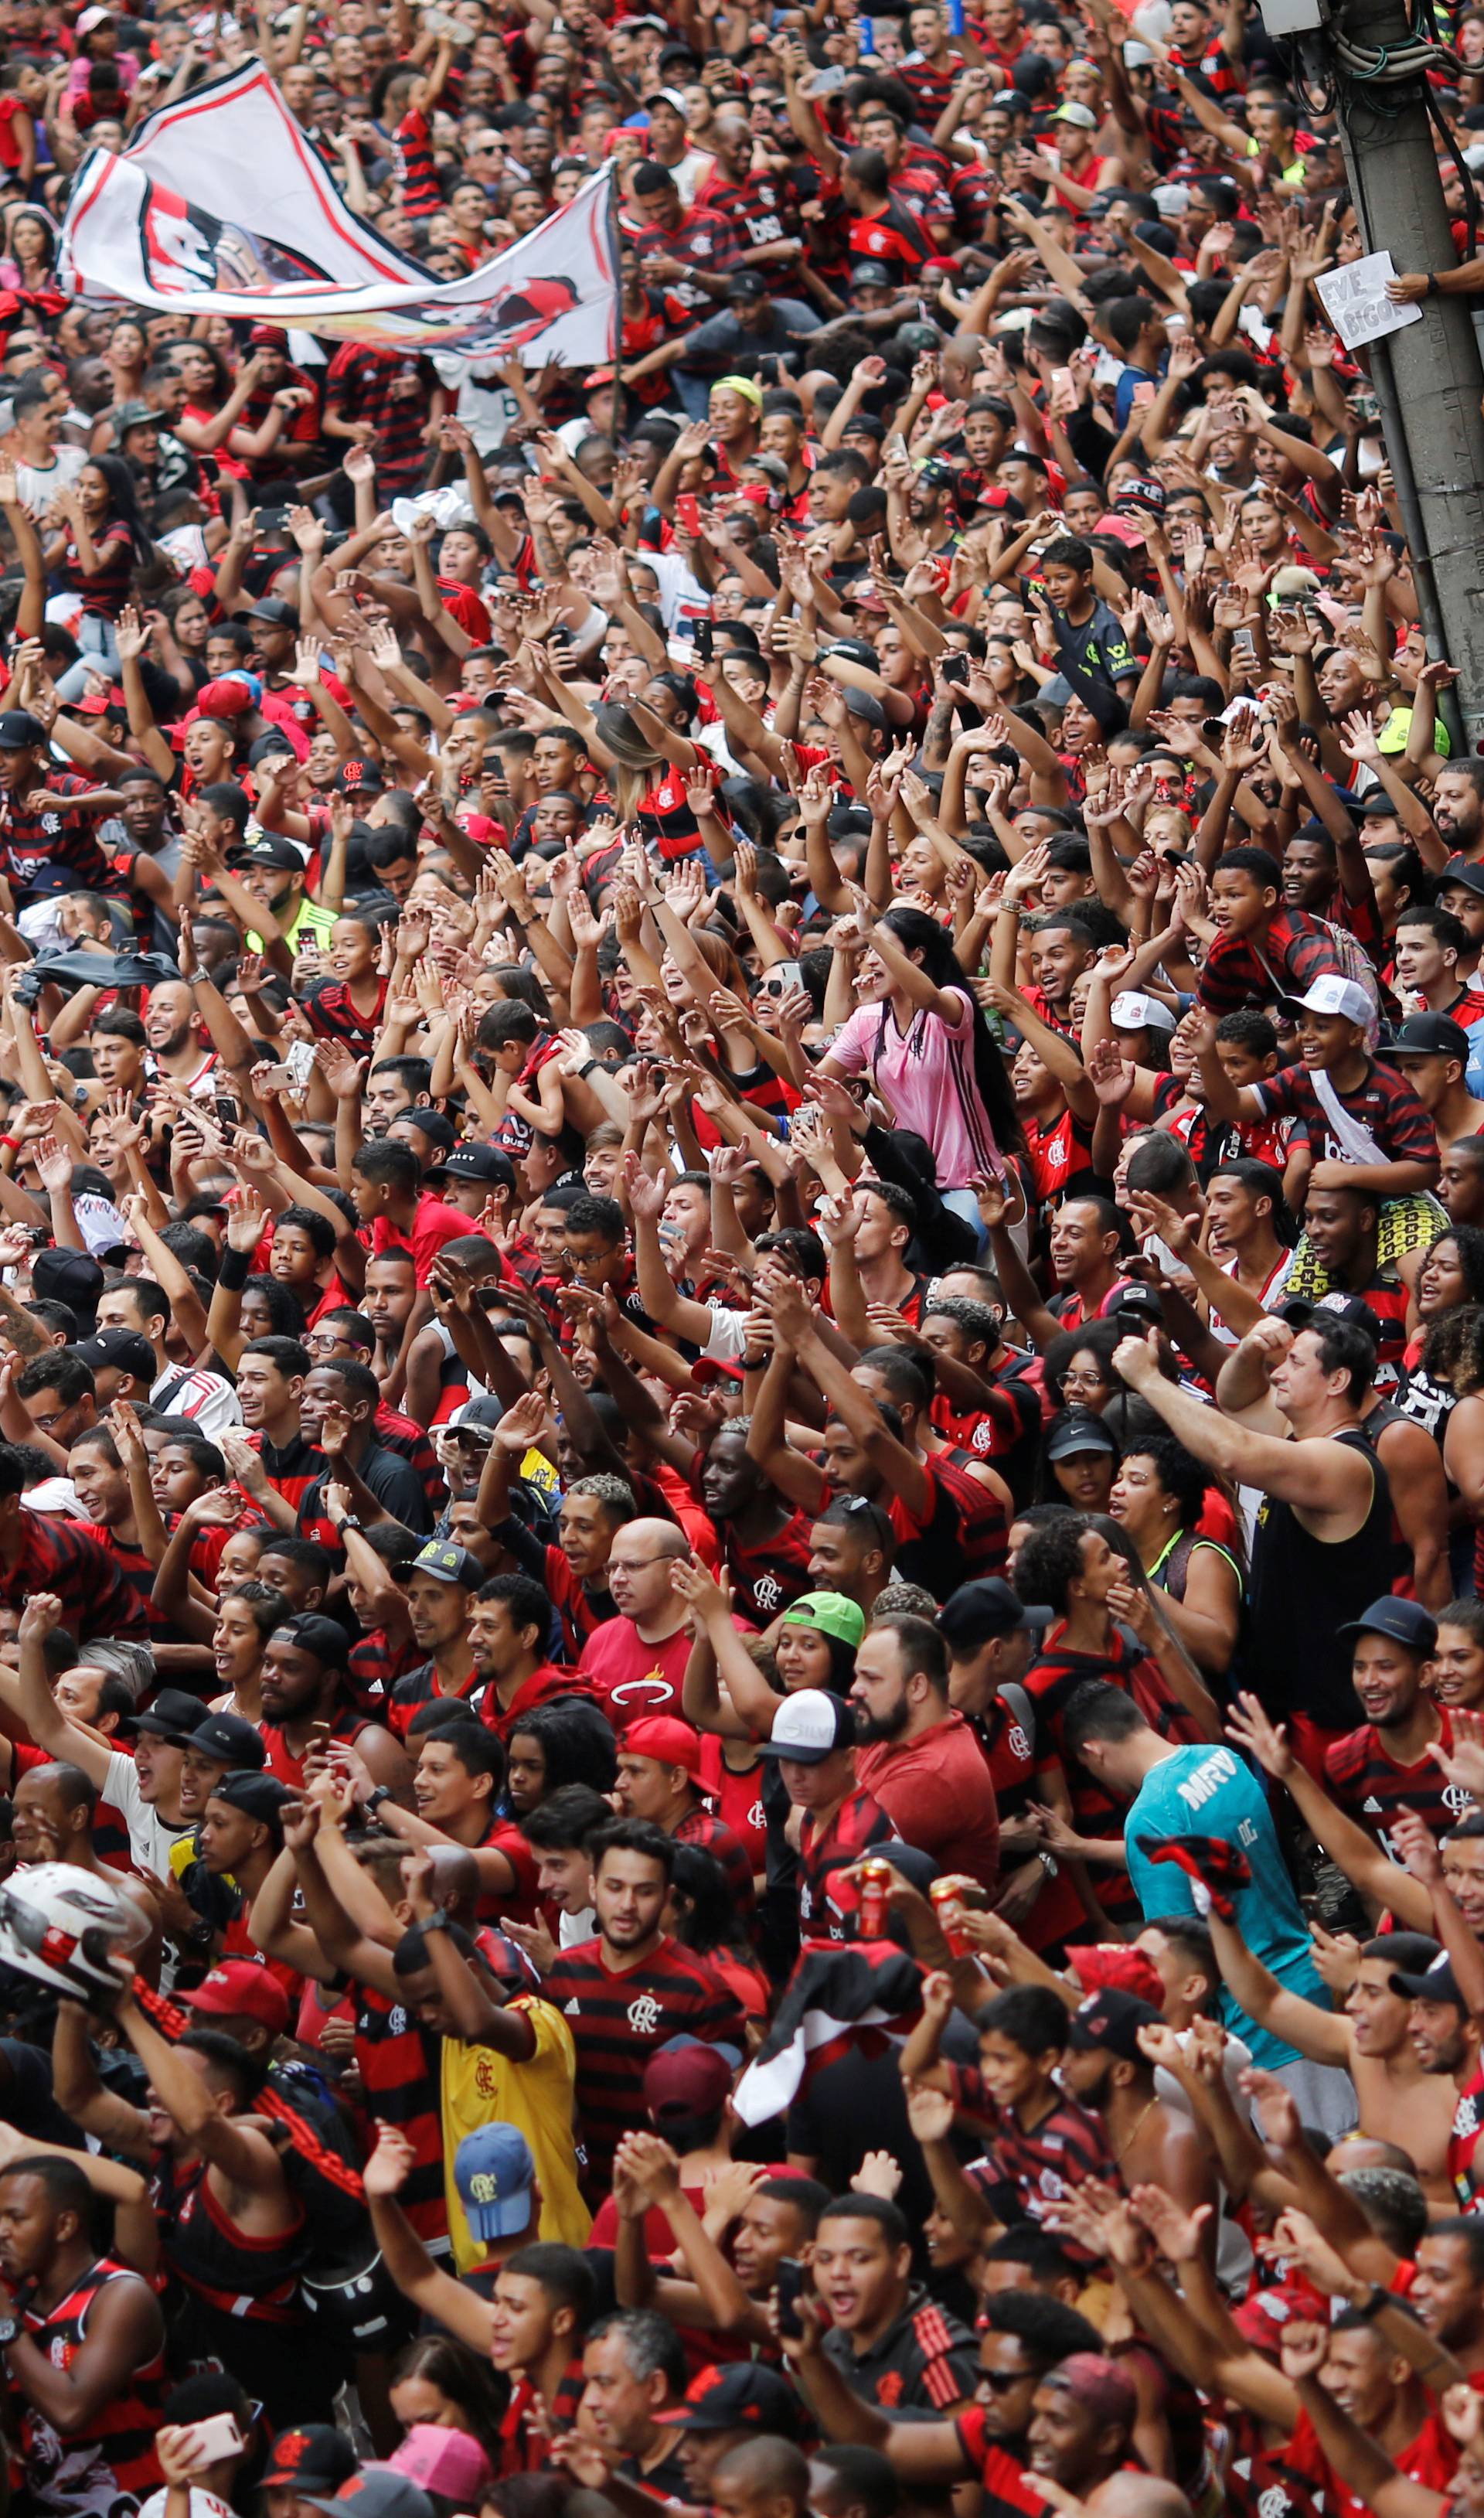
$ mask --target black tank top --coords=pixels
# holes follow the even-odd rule
[[[161,2215],[163,2255],[169,2275],[192,2296],[228,2315],[259,2323],[297,2324],[302,2314],[297,2301],[297,2277],[306,2252],[303,2210],[290,2230],[268,2237],[249,2236],[238,2229],[209,2186],[205,2162],[198,2162],[180,2173],[168,2154],[155,2173],[154,2194]]]
[[[1357,1426],[1333,1437],[1364,1456],[1374,1479],[1370,1509],[1356,1535],[1338,1542],[1323,1543],[1302,1527],[1289,1502],[1268,1495],[1261,1503],[1253,1548],[1250,1593],[1252,1683],[1263,1705],[1278,1721],[1297,1711],[1325,1729],[1353,1729],[1362,1718],[1351,1681],[1351,1643],[1336,1629],[1358,1617],[1390,1586],[1395,1567],[1391,1499],[1386,1476],[1365,1433]]]

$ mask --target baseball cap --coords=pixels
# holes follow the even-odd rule
[[[1140,1320],[1157,1326],[1164,1326],[1164,1313],[1161,1298],[1153,1287],[1140,1282],[1134,1282],[1120,1287],[1107,1306],[1106,1318],[1122,1317]]]
[[[730,2052],[693,2038],[676,2037],[656,2053],[645,2066],[642,2083],[645,2106],[660,2127],[667,2121],[694,2121],[714,2113],[731,2090],[733,2073]]]
[[[298,629],[301,617],[296,606],[282,597],[265,596],[247,608],[245,617],[272,626]]]
[[[274,2443],[269,2465],[260,2479],[263,2488],[291,2490],[297,2493],[333,2492],[356,2471],[357,2458],[347,2436],[333,2425],[311,2424],[281,2432]],[[177,1998],[191,2004],[195,1997],[180,1994]],[[440,2436],[463,2436],[445,2432]],[[267,1974],[260,1968],[253,1973]]]
[[[496,1147],[480,1144],[455,1145],[443,1162],[436,1167],[432,1177],[456,1180],[470,1180],[515,1187],[514,1167],[509,1155]]]
[[[254,2019],[276,2036],[287,2029],[290,2008],[287,1992],[276,1976],[261,1962],[229,1958],[216,1964],[193,1989],[178,1992],[176,1998],[186,2007],[209,2017],[239,2017]],[[335,2485],[344,2478],[344,2472],[329,2479]],[[342,2435],[337,2431],[328,2434],[338,2441]]]
[[[1379,1345],[1381,1331],[1378,1317],[1360,1295],[1335,1291],[1316,1298],[1295,1295],[1287,1298],[1277,1306],[1278,1316],[1293,1327],[1301,1328],[1313,1325],[1316,1315],[1325,1314],[1362,1328]]]
[[[182,1745],[186,1739],[192,1738],[203,1717],[203,1709],[200,1699],[179,1690],[161,1689],[148,1708],[133,1717],[133,1728],[162,1739],[172,1745]]]
[[[1160,999],[1138,991],[1122,991],[1111,1001],[1110,1018],[1114,1027],[1131,1029],[1154,1027],[1173,1033],[1177,1019],[1171,1010]]]
[[[343,762],[333,782],[334,791],[342,793],[382,793],[386,783],[382,771],[374,761],[357,756]]]
[[[39,721],[30,712],[18,710],[0,712],[0,750],[15,750],[43,746],[47,740],[45,732]]]
[[[1160,2024],[1162,2014],[1155,2005],[1122,1989],[1104,1986],[1088,1996],[1072,2016],[1069,2027],[1069,2042],[1074,2051],[1105,2050],[1128,2062],[1143,2061],[1137,2034],[1142,2027]]]
[[[729,302],[759,302],[768,294],[762,275],[749,269],[738,273],[730,280],[725,294]]]
[[[851,283],[856,286],[871,285],[886,286],[892,283],[892,275],[884,262],[869,257],[856,261],[851,267]]]
[[[415,1126],[439,1152],[445,1155],[453,1150],[457,1138],[453,1123],[442,1112],[428,1106],[416,1106],[395,1115],[402,1124]]]
[[[1345,979],[1337,975],[1324,975],[1316,979],[1302,998],[1285,998],[1281,1001],[1286,1011],[1308,1011],[1325,1016],[1338,1016],[1358,1025],[1370,1025],[1375,1010],[1368,992],[1357,982]]]
[[[672,1716],[657,1715],[629,1724],[623,1732],[620,1745],[622,1752],[653,1759],[666,1765],[679,1765],[695,1777],[700,1770],[701,1744],[699,1736],[689,1724]]]
[[[884,731],[888,722],[883,703],[875,694],[847,687],[844,693],[845,707],[850,714]]]
[[[936,1622],[939,1630],[952,1649],[974,1651],[993,1638],[1024,1630],[1027,1626],[1039,1622],[1038,1612],[1028,1610],[1002,1577],[981,1578],[958,1586],[941,1606]]]
[[[159,429],[163,424],[161,413],[142,399],[133,399],[120,406],[112,415],[115,433],[120,436],[141,425]]]
[[[1484,894],[1484,862],[1471,861],[1461,855],[1454,855],[1448,861],[1438,881],[1440,885],[1459,884],[1478,893]]]
[[[282,1844],[282,1809],[296,1798],[293,1791],[273,1775],[249,1769],[237,1769],[224,1774],[211,1789],[211,1798],[224,1802],[271,1830],[276,1844]]]
[[[252,326],[248,338],[250,347],[286,350],[289,339],[285,330],[274,325],[264,323]]]
[[[326,1667],[344,1668],[349,1647],[345,1629],[333,1620],[319,1614],[306,1611],[292,1614],[279,1621],[274,1631],[280,1635],[286,1635],[293,1644],[311,1654]]]
[[[797,2441],[800,2435],[802,2407],[794,2389],[775,2370],[757,2363],[743,2362],[705,2366],[691,2382],[680,2406],[654,2415],[657,2424],[685,2430],[713,2431],[742,2428]]]
[[[428,1541],[412,1560],[411,1571],[424,1573],[439,1581],[476,1590],[488,1578],[485,1568],[471,1550],[447,1541]]]
[[[738,1361],[725,1359],[700,1359],[691,1367],[693,1383],[699,1388],[707,1388],[719,1380],[741,1383],[745,1379],[744,1368]]]
[[[1381,1634],[1421,1655],[1430,1656],[1436,1645],[1437,1624],[1420,1602],[1388,1594],[1377,1599],[1359,1618],[1336,1627],[1336,1635],[1373,1632]]]
[[[1409,2000],[1452,2004],[1464,2013],[1469,2007],[1458,1984],[1452,1962],[1445,1950],[1439,1949],[1436,1955],[1421,1972],[1397,1971],[1390,1977],[1391,1989]]]
[[[197,1702],[195,1722],[179,1728],[170,1744],[194,1748],[200,1756],[222,1763],[225,1768],[236,1772],[261,1771],[266,1761],[266,1745],[258,1728],[238,1715],[222,1712],[206,1714]]]
[[[1470,1044],[1464,1028],[1447,1016],[1425,1011],[1408,1016],[1395,1032],[1384,1054],[1389,1058],[1417,1055],[1442,1055],[1467,1062]]]
[[[1064,121],[1076,127],[1090,130],[1096,129],[1098,118],[1088,107],[1077,101],[1070,101],[1060,106],[1052,117],[1053,121]]]
[[[1115,1454],[1117,1446],[1111,1431],[1091,1410],[1074,1409],[1066,1411],[1063,1420],[1054,1430],[1046,1443],[1045,1457],[1049,1463],[1081,1453],[1100,1451]]]
[[[257,676],[245,673],[232,672],[208,682],[198,691],[196,703],[199,716],[231,718],[258,709],[262,696],[262,684]]]
[[[759,1746],[763,1757],[784,1758],[802,1764],[817,1764],[837,1750],[852,1745],[855,1735],[852,1710],[844,1700],[824,1690],[804,1689],[784,1698],[776,1713],[770,1739]]]
[[[530,2226],[535,2171],[532,2155],[525,2136],[511,2123],[496,2119],[475,2129],[460,2141],[454,2156],[454,2181],[473,2235],[485,2243],[524,2231]]]
[[[104,1329],[77,1344],[72,1350],[94,1372],[106,1366],[130,1375],[148,1389],[157,1377],[154,1351],[148,1340],[140,1333],[117,1327]]]
[[[463,2508],[477,2507],[493,2476],[488,2455],[475,2438],[465,2430],[425,2422],[411,2425],[393,2453],[388,2464],[422,2489]]]
[[[337,2513],[354,2512],[354,2518],[436,2518],[435,2505],[427,2493],[390,2464],[362,2465],[332,2496],[302,2495],[310,2506]]]
[[[1163,1987],[1159,1973],[1147,1953],[1125,1943],[1081,1945],[1069,1949],[1068,1958],[1073,1972],[1086,1993],[1115,1990],[1132,1996],[1158,2010],[1163,2002]]]
[[[803,1593],[784,1611],[782,1622],[806,1626],[832,1636],[852,1648],[859,1646],[866,1629],[865,1612],[845,1595],[833,1591],[822,1590]]]
[[[279,871],[294,873],[303,872],[306,861],[302,852],[292,842],[279,835],[262,833],[248,846],[234,853],[233,863],[237,866],[263,865]]]

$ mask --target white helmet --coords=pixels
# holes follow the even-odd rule
[[[110,1952],[135,1958],[148,1938],[148,1924],[139,1903],[93,1874],[57,1861],[17,1870],[0,1888],[0,1962],[53,1991],[95,2004],[99,1995],[117,1996],[121,1976],[109,1963]]]

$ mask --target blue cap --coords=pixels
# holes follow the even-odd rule
[[[530,2223],[534,2169],[531,2151],[523,2134],[511,2124],[495,2120],[467,2135],[458,2145],[454,2164],[455,2183],[474,2236],[485,2242],[526,2231]]]

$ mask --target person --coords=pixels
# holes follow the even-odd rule
[[[812,2283],[831,2320],[825,2348],[853,2390],[874,2403],[945,2414],[966,2404],[974,2386],[971,2336],[908,2281],[911,2252],[908,2224],[890,2199],[868,2194],[834,2198],[821,2215],[811,2254]]]
[[[885,1811],[899,1835],[932,1854],[943,1871],[964,1872],[991,1890],[998,1876],[998,1820],[991,1783],[965,1718],[948,1704],[948,1655],[936,1631],[919,1618],[877,1618],[861,1642],[851,1688],[857,1741],[856,1771],[860,1784]]]

